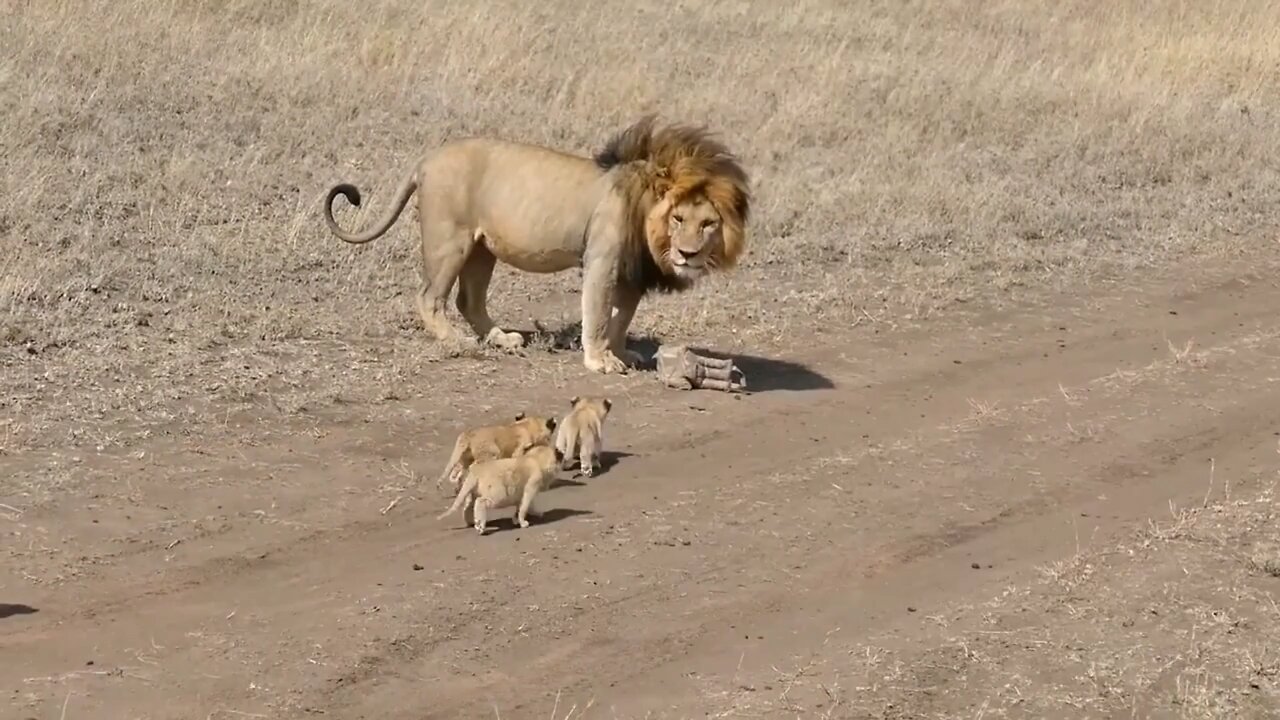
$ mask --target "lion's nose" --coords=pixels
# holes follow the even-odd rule
[[[693,257],[697,254],[697,251],[691,251],[678,248],[677,247],[677,251],[681,259],[687,260]]]

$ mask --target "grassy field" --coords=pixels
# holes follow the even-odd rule
[[[372,247],[347,248],[326,233],[317,211],[326,186],[345,178],[369,190],[372,213],[384,206],[395,179],[425,148],[463,134],[494,134],[590,153],[613,131],[645,111],[713,126],[744,156],[753,175],[758,207],[748,258],[739,273],[689,296],[645,305],[635,331],[702,337],[739,325],[736,337],[758,344],[864,316],[928,316],[958,300],[996,297],[1009,287],[1082,282],[1102,272],[1135,273],[1176,257],[1238,252],[1271,237],[1279,195],[1280,5],[1247,2],[867,3],[481,3],[236,1],[216,3],[176,1],[101,3],[63,1],[10,3],[0,16],[3,205],[0,218],[6,250],[0,258],[0,396],[36,425],[58,384],[106,383],[145,368],[147,380],[114,386],[106,411],[143,412],[209,375],[232,400],[259,385],[209,349],[371,339],[413,364],[440,352],[421,331],[410,300],[417,278],[412,214]],[[500,268],[492,293],[495,316],[527,328],[530,318],[573,320],[574,304],[561,297],[578,277],[522,277]]]

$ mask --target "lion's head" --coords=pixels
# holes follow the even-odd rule
[[[686,289],[710,271],[732,268],[744,251],[750,207],[749,180],[738,159],[705,128],[683,125],[655,128],[656,117],[649,114],[615,136],[594,159],[602,169],[628,164],[632,171],[620,177],[620,185],[631,210],[632,222],[627,234],[630,252],[625,253],[621,280],[644,292],[653,289],[668,291]]]

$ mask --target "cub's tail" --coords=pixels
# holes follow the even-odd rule
[[[478,479],[474,473],[468,472],[453,503],[447,511],[437,516],[437,520],[443,519],[461,508],[465,501],[476,487],[478,483]]]

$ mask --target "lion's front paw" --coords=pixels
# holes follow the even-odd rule
[[[628,366],[611,351],[607,351],[597,354],[584,354],[584,364],[589,370],[605,374],[626,374]]]
[[[514,350],[523,347],[524,343],[524,339],[520,332],[512,331],[505,331],[498,327],[495,327],[490,330],[485,339],[485,342],[490,345],[505,350]]]

